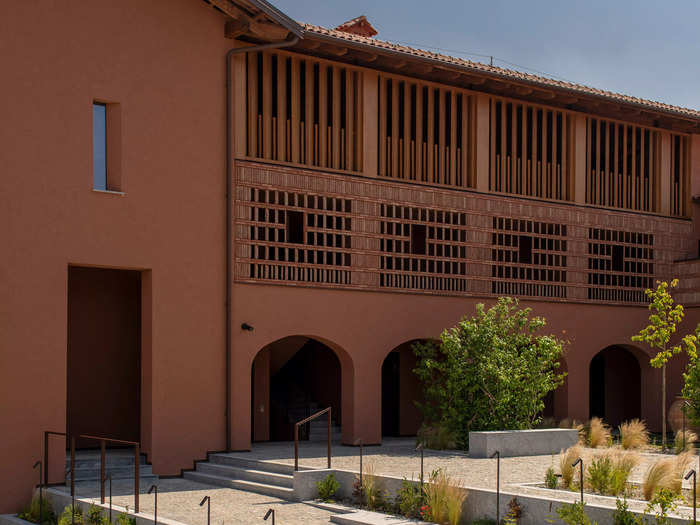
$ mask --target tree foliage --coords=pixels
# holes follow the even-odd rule
[[[459,446],[466,448],[468,444],[468,432],[480,430],[510,430],[531,428],[540,421],[546,395],[562,384],[565,375],[557,371],[565,342],[552,335],[538,335],[539,331],[547,325],[544,318],[530,316],[531,308],[520,308],[517,299],[502,296],[495,305],[487,310],[483,304],[476,305],[476,316],[469,318],[465,317],[455,326],[444,331],[439,342],[430,342],[413,345],[418,361],[414,371],[422,384],[425,402],[419,404],[426,425],[445,426],[456,434]]]
[[[648,289],[644,292],[650,300],[649,309],[649,325],[641,330],[638,334],[632,337],[633,341],[642,342],[658,352],[649,362],[654,368],[662,368],[675,355],[685,350],[691,359],[697,358],[697,337],[693,334],[685,335],[676,345],[670,345],[671,338],[677,330],[685,315],[683,305],[675,303],[669,290],[678,286],[678,279],[674,279],[670,283],[663,281],[658,281],[656,290]]]

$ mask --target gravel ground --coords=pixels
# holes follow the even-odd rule
[[[170,478],[158,480],[158,515],[191,525],[206,525],[207,519],[206,505],[200,508],[199,504],[206,495],[211,496],[211,524],[216,525],[249,525],[254,522],[267,523],[261,520],[269,508],[274,508],[277,525],[303,524],[308,525],[327,525],[332,513],[303,503],[290,502],[267,496],[233,489],[215,487],[179,478]],[[117,480],[113,486],[113,504],[134,509],[133,486],[129,480]],[[76,482],[76,495],[80,498],[96,498],[99,502],[99,484],[92,482]],[[141,488],[140,511],[153,515],[153,495],[145,494],[149,486]]]

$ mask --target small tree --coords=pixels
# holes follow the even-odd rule
[[[673,356],[685,350],[692,360],[698,357],[696,348],[697,338],[693,333],[683,336],[679,343],[671,346],[670,341],[684,317],[684,310],[682,305],[675,303],[668,289],[678,287],[678,278],[670,282],[658,281],[656,290],[648,289],[644,291],[650,301],[649,308],[649,325],[641,330],[638,334],[632,337],[632,341],[646,343],[652,350],[656,350],[656,355],[650,359],[651,366],[662,369],[662,448],[666,449],[666,365]]]
[[[419,405],[423,413],[426,424],[445,427],[456,434],[459,446],[467,448],[469,430],[507,430],[531,428],[540,421],[546,395],[562,384],[565,374],[557,373],[564,342],[551,335],[536,335],[547,323],[542,317],[530,317],[531,309],[519,307],[517,299],[502,296],[495,305],[487,310],[483,304],[476,305],[476,317],[462,319],[458,324],[442,333],[440,343],[430,342],[413,346],[418,362],[414,371],[423,385],[425,403]]]

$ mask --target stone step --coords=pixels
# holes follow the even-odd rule
[[[360,510],[355,512],[332,515],[329,522],[341,525],[428,525],[427,522],[421,521],[374,512],[364,510]]]
[[[104,460],[107,467],[133,467],[134,463],[134,458],[116,457],[109,458],[109,456]],[[91,459],[80,458],[76,458],[75,463],[75,468],[80,469],[91,468],[100,469],[101,461],[98,456],[97,459],[89,458]],[[144,456],[141,456],[139,464],[142,466],[147,464]],[[65,465],[66,469],[70,468],[70,461],[68,458]]]
[[[293,476],[285,474],[235,467],[221,464],[201,462],[196,465],[196,472],[199,472],[233,479],[249,481],[282,487],[293,488]]]
[[[134,477],[134,469],[133,465],[124,466],[118,465],[117,466],[108,464],[105,470],[107,476],[112,475],[112,479],[126,479]],[[101,471],[98,464],[97,468],[75,468],[75,481],[84,481],[99,480]],[[158,478],[153,474],[151,465],[140,465],[139,472],[140,479],[150,478]],[[68,471],[65,479],[70,480],[72,472]]]
[[[206,473],[198,471],[190,471],[183,474],[184,478],[194,481],[215,486],[227,487],[261,494],[288,500],[294,500],[294,492],[293,488],[276,486],[263,483],[237,479],[232,479],[225,477]]]
[[[211,454],[209,457],[209,462],[245,469],[257,470],[261,471],[281,474],[292,475],[294,471],[293,465],[288,464],[268,462],[234,456],[223,453]],[[290,453],[294,453],[292,447],[290,447]]]

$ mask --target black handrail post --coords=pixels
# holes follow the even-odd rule
[[[583,505],[584,499],[584,487],[583,472],[584,468],[582,458],[578,458],[571,466],[575,468],[578,465],[580,465],[580,494],[581,502]]]
[[[155,491],[154,496],[154,525],[157,525],[157,516],[158,494],[158,489],[157,485],[153,484],[148,490],[148,494],[150,494],[154,491]]]
[[[49,457],[49,435],[48,431],[44,431],[44,474],[44,485],[48,485],[48,479],[49,461],[48,455]]]
[[[109,476],[109,522],[111,525],[112,521],[112,473],[110,473]]]
[[[42,461],[38,459],[33,466],[34,470],[38,465],[39,469],[39,511],[40,509],[39,518],[39,524],[42,525],[43,521],[43,503],[42,482],[43,478],[42,467]]]
[[[105,488],[106,466],[106,445],[105,440],[100,440],[101,459],[100,476],[100,486],[101,504],[105,504]]]
[[[200,501],[200,506],[203,506],[206,501],[207,503],[207,525],[210,525],[210,496],[205,496],[201,502]]]
[[[275,525],[275,510],[271,508],[270,508],[265,515],[263,519],[265,520],[263,521],[267,521],[270,516],[272,517],[272,525]]]
[[[686,475],[684,479],[687,480],[692,476],[693,480],[693,523],[696,524],[696,511],[697,507],[696,502],[696,471],[693,469]]]
[[[294,449],[295,453],[294,466],[294,470],[297,471],[299,470],[298,465],[299,445],[298,440],[299,442],[298,433],[299,425],[297,422],[294,427]]]
[[[420,450],[421,459],[420,480],[420,489],[421,497],[423,497],[424,481],[424,443],[420,442],[417,446],[416,448]]]
[[[500,524],[500,451],[496,451],[490,456],[497,459],[497,485],[496,504],[497,510],[496,514],[497,518],[496,522]]]
[[[135,509],[135,513],[139,514],[139,497],[140,485],[139,487],[140,477],[139,467],[140,461],[140,454],[139,445],[138,443],[134,445],[134,458],[135,462],[134,471],[134,490],[135,492],[134,497]]]
[[[71,495],[74,499],[75,491],[75,455],[76,441],[74,436],[71,436],[70,455],[70,460],[71,482]]]
[[[331,467],[331,414],[332,410],[329,406],[328,413],[328,445],[327,443],[328,449],[328,455],[327,468],[330,469]]]

